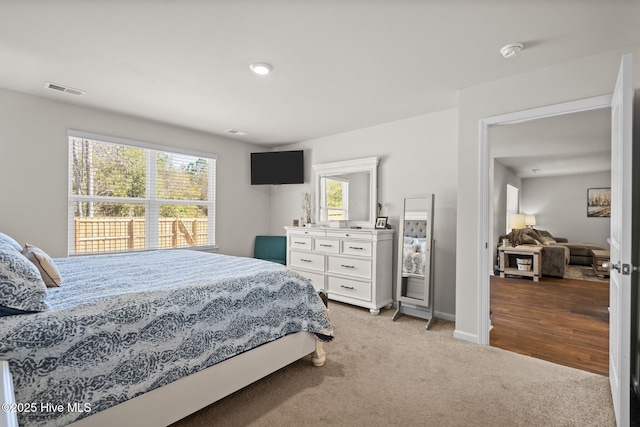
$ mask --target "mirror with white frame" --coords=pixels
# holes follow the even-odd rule
[[[376,220],[377,198],[377,173],[378,157],[368,158],[313,165],[313,171],[315,194],[314,214],[317,224],[328,225],[333,221],[337,221],[348,226],[368,228],[373,228]]]
[[[435,320],[433,316],[433,270],[432,266],[433,254],[433,216],[434,194],[406,197],[403,202],[403,211],[399,226],[398,258],[396,299],[398,303],[398,309],[392,320],[395,320],[403,311],[403,302],[426,309],[409,313],[428,319],[427,330]]]

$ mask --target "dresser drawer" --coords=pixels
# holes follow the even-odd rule
[[[304,227],[306,228],[297,228],[294,233],[293,231],[291,234],[293,236],[299,235],[316,236],[324,236],[327,234],[322,230],[312,228],[308,228]]]
[[[340,251],[340,241],[335,239],[315,238],[315,251],[319,252],[328,253],[338,254]]]
[[[365,256],[370,257],[372,254],[372,242],[362,241],[356,241],[344,240],[342,246],[342,253],[346,255],[350,255]]]
[[[327,267],[328,272],[341,274],[369,279],[371,278],[371,273],[372,265],[370,259],[358,259],[335,256],[328,256]]]
[[[371,283],[331,276],[327,276],[328,288],[328,292],[367,301],[371,301]]]
[[[299,236],[295,235],[290,237],[289,242],[289,249],[305,250],[309,251],[312,250],[312,237],[306,236]]]
[[[367,240],[371,240],[372,238],[371,234],[362,232],[350,231],[345,230],[343,231],[327,231],[326,235],[329,237],[348,238],[362,239]]]
[[[321,272],[324,271],[324,256],[323,254],[299,252],[295,251],[290,251],[290,267],[299,267],[307,269],[316,270]]]
[[[299,275],[306,278],[310,280],[315,289],[319,291],[324,289],[324,275],[321,273],[314,273],[306,271],[299,270],[295,270]]]

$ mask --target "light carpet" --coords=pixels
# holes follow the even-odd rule
[[[614,426],[615,422],[607,377],[558,365],[488,346],[482,346],[453,338],[454,323],[440,320],[427,332],[423,320],[407,316],[391,321],[392,310],[383,310],[379,316],[371,316],[368,310],[330,301],[330,317],[335,329],[335,340],[325,346],[329,354],[325,366],[315,369],[307,357],[174,424],[174,427],[231,426],[533,426]]]

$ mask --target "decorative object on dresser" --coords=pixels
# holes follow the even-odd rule
[[[311,216],[311,194],[306,192],[302,194],[301,210],[302,208],[301,223],[304,225],[312,223]]]
[[[433,234],[434,194],[418,195],[403,199],[403,211],[399,227],[397,279],[396,298],[398,306],[392,320],[396,320],[401,314],[408,314],[427,319],[426,329],[430,328],[436,320],[434,313]]]
[[[311,230],[293,227],[286,227],[288,247],[287,254],[287,265],[302,276],[310,280],[316,289],[327,293],[329,299],[351,304],[369,309],[372,315],[378,315],[382,307],[390,307],[393,301],[392,292],[392,276],[393,230],[359,229],[339,230],[321,227]]]
[[[375,227],[377,229],[383,229],[387,228],[387,225],[388,217],[379,217],[381,216],[377,217]]]

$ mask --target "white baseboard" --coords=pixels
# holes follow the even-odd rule
[[[463,340],[477,344],[480,344],[478,335],[460,331],[455,329],[454,334],[454,338]]]
[[[455,315],[448,313],[441,312],[437,311],[435,311],[435,317],[439,319],[447,320],[448,321],[455,322]]]

